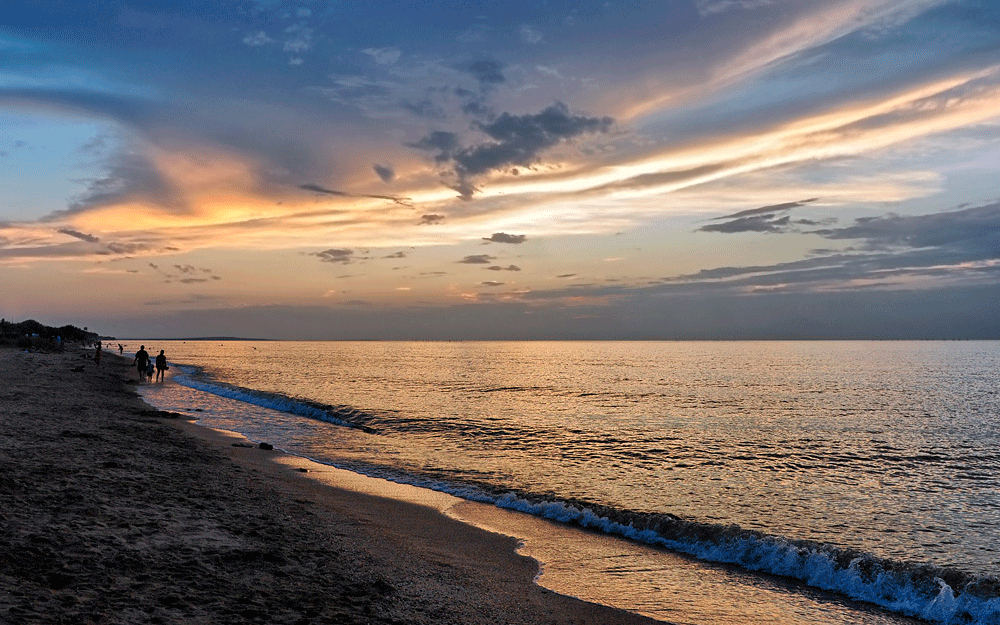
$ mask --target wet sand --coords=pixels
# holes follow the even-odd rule
[[[150,408],[135,394],[136,374],[129,361],[107,353],[98,367],[78,349],[61,354],[36,354],[0,348],[0,564],[0,623],[287,623],[648,624],[656,621],[549,592],[531,583],[537,571],[536,562],[515,553],[515,541],[450,519],[432,508],[330,486],[298,470],[300,464],[227,435]]]

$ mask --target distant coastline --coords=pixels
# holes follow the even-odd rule
[[[224,336],[209,336],[207,337],[190,337],[168,338],[157,337],[151,338],[146,337],[120,338],[115,340],[130,341],[219,341],[271,341],[276,339]]]

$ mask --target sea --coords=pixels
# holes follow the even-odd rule
[[[451,495],[445,514],[520,539],[521,551],[539,561],[538,584],[562,593],[670,622],[702,625],[727,623],[889,623],[1000,624],[1000,341],[520,342],[310,342],[153,339],[142,341],[151,355],[164,350],[171,367],[165,382],[140,385],[145,400],[159,408],[197,417],[201,425],[234,432],[316,462],[371,478]]]

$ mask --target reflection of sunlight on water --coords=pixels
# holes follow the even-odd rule
[[[522,554],[541,562],[542,572],[537,583],[553,591],[674,623],[713,625],[737,623],[773,623],[791,625],[822,623],[884,625],[914,622],[780,580],[696,562],[681,556],[605,535],[566,526],[529,515],[462,500],[444,494],[327,467],[314,472],[313,478],[328,479],[336,475],[335,485],[432,506],[461,521],[523,540]],[[192,416],[203,426],[240,432],[253,441],[269,441],[284,449],[309,455],[312,428],[336,431],[340,437],[352,438],[360,433],[197,390],[177,383],[172,377],[183,373],[171,368],[166,383],[140,384],[137,389],[147,402],[159,408]]]
[[[675,554],[604,535],[569,527],[532,516],[475,503],[464,502],[446,511],[449,516],[483,528],[524,540],[520,552],[542,563],[542,572],[537,583],[553,591],[678,624],[703,625],[731,625],[735,623],[774,623],[784,625],[846,624],[887,625],[913,624],[917,621],[880,611],[779,579],[745,573],[726,567],[706,565]]]
[[[234,431],[308,458],[369,473],[458,488],[483,486],[488,493],[513,492],[543,507],[583,501],[621,512],[622,524],[663,513],[724,528],[733,524],[771,536],[856,549],[905,564],[948,564],[991,575],[996,567],[998,438],[996,389],[1000,344],[956,343],[563,344],[497,343],[360,344],[321,343],[167,344],[167,353],[179,362],[204,368],[193,382],[208,393],[179,384],[188,366],[171,367],[166,384],[141,384],[138,390],[155,406],[197,417],[202,425]],[[526,540],[526,554],[546,563],[541,583],[554,590],[678,623],[892,623],[909,622],[793,583],[699,563],[658,550],[523,515],[461,503],[458,517]],[[323,421],[302,408],[353,409],[350,429]],[[765,570],[787,572],[780,553],[767,563]],[[287,399],[300,416],[278,411]],[[914,589],[905,582],[890,590],[908,593]]]

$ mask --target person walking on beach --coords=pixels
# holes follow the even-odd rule
[[[99,366],[102,354],[102,345],[101,341],[97,341],[94,357],[94,363]]]
[[[166,359],[164,354],[164,350],[161,350],[159,354],[155,358],[156,377],[156,381],[163,381],[164,373],[167,368]]]
[[[123,355],[123,352],[124,348],[122,344],[118,344],[120,355]]]
[[[142,344],[139,351],[135,355],[133,363],[137,368],[140,382],[144,380],[147,367],[149,360],[149,355]]]

